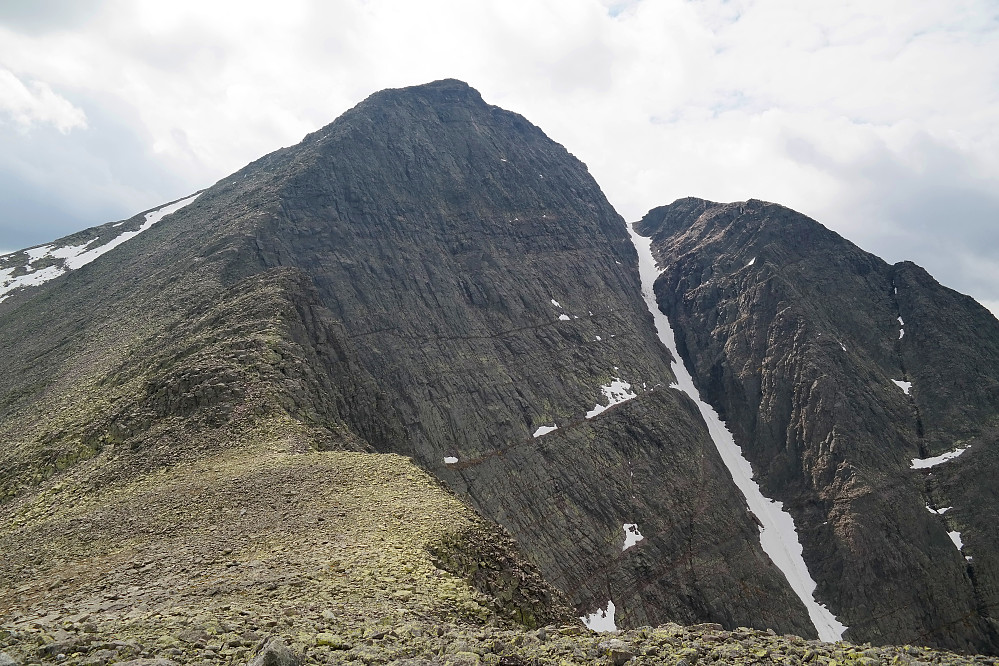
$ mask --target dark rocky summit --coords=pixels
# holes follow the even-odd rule
[[[654,286],[658,302],[673,324],[679,348],[702,393],[728,423],[768,495],[784,502],[794,517],[803,542],[805,559],[819,586],[817,594],[849,627],[848,638],[876,642],[916,641],[962,650],[995,652],[999,647],[996,619],[999,534],[996,530],[999,414],[999,321],[976,301],[939,285],[923,270],[907,261],[892,266],[865,252],[810,219],[778,205],[753,200],[729,205],[683,198],[651,212],[637,225],[640,232],[653,237],[653,250],[664,271]],[[912,461],[964,449],[960,456],[932,467],[914,468]]]

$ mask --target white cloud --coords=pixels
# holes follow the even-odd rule
[[[585,162],[611,201],[627,219],[636,219],[650,208],[689,194],[722,201],[758,197],[795,207],[890,260],[909,258],[927,267],[941,282],[985,299],[999,300],[999,285],[990,281],[999,250],[981,242],[983,228],[995,220],[988,195],[999,187],[999,29],[987,0],[917,3],[902,0],[846,0],[834,3],[803,3],[792,0],[494,0],[479,2],[380,0],[349,1],[287,0],[277,12],[272,3],[108,0],[76,26],[31,33],[0,25],[0,62],[24,80],[42,81],[115,117],[149,148],[141,158],[176,175],[169,187],[201,187],[279,146],[292,144],[376,90],[450,77],[462,78],[480,90],[487,101],[522,113]],[[148,207],[188,192],[156,187],[150,179]],[[936,250],[945,241],[953,250],[945,262]],[[969,269],[957,263],[965,254],[977,260]],[[138,183],[129,183],[128,192],[145,191]],[[930,214],[961,209],[961,216]],[[102,145],[88,147],[98,159]],[[89,105],[89,126],[97,127]]]
[[[86,128],[86,117],[83,111],[64,98],[54,92],[46,83],[39,81],[31,81],[27,85],[7,69],[0,68],[0,115],[5,115],[24,131],[37,124],[49,124],[65,135],[75,128]]]

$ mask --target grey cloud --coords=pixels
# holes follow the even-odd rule
[[[862,157],[846,162],[838,161],[823,153],[812,143],[801,137],[790,138],[786,145],[787,154],[800,163],[822,170],[842,183],[845,196],[833,206],[831,225],[866,249],[890,261],[911,260],[921,265],[945,285],[984,300],[999,301],[999,194],[992,183],[983,182],[970,159],[954,148],[923,134],[913,138],[904,151],[894,151],[879,143],[872,143]]]
[[[5,25],[16,31],[32,34],[37,34],[76,27],[85,23],[98,14],[106,2],[91,0],[8,0],[0,3],[0,25]]]
[[[90,121],[90,128],[64,135],[51,128],[35,128],[25,133],[8,126],[0,126],[0,143],[5,147],[0,153],[0,200],[4,201],[0,230],[4,250],[12,250],[46,242],[90,226],[128,217],[142,210],[189,193],[208,184],[206,176],[200,183],[179,173],[148,150],[148,140],[122,121],[122,115],[84,101]]]

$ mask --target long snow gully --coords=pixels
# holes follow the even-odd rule
[[[782,572],[793,590],[804,604],[821,640],[830,642],[840,640],[847,629],[826,607],[814,599],[816,584],[810,575],[802,556],[802,548],[791,516],[783,508],[782,503],[765,497],[754,479],[751,466],[735,443],[732,435],[715,410],[702,400],[677,351],[674,334],[668,319],[659,309],[655,300],[653,284],[660,273],[651,250],[651,239],[640,236],[629,227],[630,237],[638,253],[643,298],[654,319],[659,338],[675,358],[671,367],[677,378],[676,388],[687,394],[697,405],[717,449],[752,511],[761,522],[760,541],[763,549]]]

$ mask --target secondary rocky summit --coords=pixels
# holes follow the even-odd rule
[[[636,252],[624,224],[581,163],[518,114],[487,105],[468,85],[452,80],[376,94],[300,143],[266,156],[190,199],[3,259],[4,298],[0,316],[0,518],[2,646],[13,659],[97,663],[150,656],[237,661],[286,650],[311,662],[384,663],[407,659],[476,663],[685,659],[764,660],[778,654],[807,660],[834,654],[817,643],[805,606],[761,547],[757,525],[717,450],[695,402],[673,386],[672,360],[642,299]],[[991,649],[980,612],[962,628],[919,634],[921,612],[949,620],[951,611],[913,606],[896,622],[866,623],[854,604],[846,616],[856,637],[881,642],[916,640],[963,649]],[[868,579],[837,586],[833,562],[847,562],[842,538],[834,560],[815,557],[820,527],[792,501],[821,599],[838,614]],[[941,439],[928,436],[936,412],[975,431],[987,409],[964,411],[955,393],[949,407],[923,411],[923,443],[887,455],[918,481],[904,459],[942,453]],[[612,645],[582,628],[582,615],[616,626],[717,623],[700,631],[636,629]],[[661,292],[670,272],[656,284],[660,302],[674,318],[682,353],[690,354],[701,323],[679,315]],[[855,659],[922,659],[931,653],[840,649]],[[835,507],[853,486],[838,477],[816,476]],[[805,637],[779,643],[756,633],[728,634],[741,626]],[[763,489],[790,502],[782,482],[767,469]],[[704,394],[746,436],[733,410],[709,389]],[[950,570],[929,602],[966,582]],[[666,227],[646,223],[661,261]],[[835,529],[862,522],[860,504]],[[691,364],[702,387],[715,376]],[[940,518],[917,506],[929,530]],[[952,608],[971,608],[960,594]],[[755,463],[766,459],[744,444]]]
[[[759,200],[723,205],[697,199],[684,199],[649,212],[637,228],[653,238],[653,249],[664,270],[654,287],[659,305],[675,325],[678,346],[702,394],[726,420],[768,496],[782,501],[795,518],[810,571],[818,583],[817,595],[850,627],[848,637],[879,642],[919,641],[965,650],[997,651],[999,640],[995,619],[997,580],[997,502],[990,478],[995,478],[999,419],[999,321],[973,299],[943,287],[910,261],[889,265],[797,212]]]

